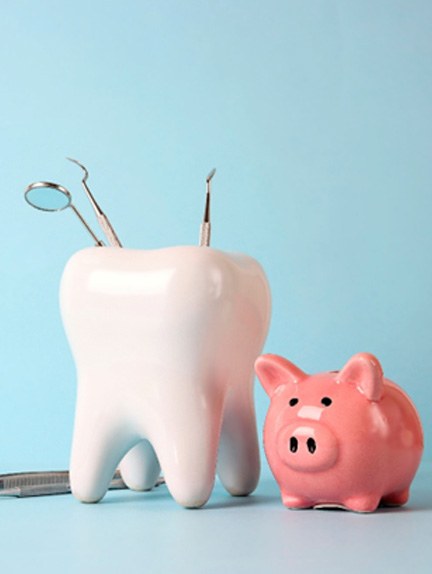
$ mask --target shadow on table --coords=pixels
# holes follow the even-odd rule
[[[267,504],[280,503],[280,496],[276,485],[273,485],[273,481],[261,480],[255,492],[248,496],[231,496],[224,489],[220,483],[217,483],[209,500],[203,508],[207,510],[214,510],[241,507],[248,507],[254,505],[266,503]],[[142,502],[151,505],[155,503],[161,504],[166,502],[176,504],[172,498],[165,484],[146,492],[136,492],[130,490],[113,492],[108,493],[100,504],[126,504]]]

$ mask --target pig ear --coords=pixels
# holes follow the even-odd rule
[[[338,382],[352,384],[356,385],[357,389],[371,401],[377,401],[382,397],[383,383],[383,373],[381,365],[376,357],[367,353],[360,353],[353,356],[347,363],[339,373],[337,377]]]
[[[277,355],[268,354],[259,356],[255,363],[255,370],[258,377],[268,395],[272,396],[277,389],[281,386],[288,383],[298,383],[305,378],[307,375],[292,363],[284,358]]]

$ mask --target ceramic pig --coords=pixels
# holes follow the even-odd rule
[[[362,353],[351,358],[341,371],[307,375],[286,359],[275,355],[264,355],[258,358],[255,365],[257,374],[271,401],[264,428],[264,446],[271,469],[280,487],[283,503],[290,508],[337,506],[359,512],[372,512],[380,505],[403,505],[408,499],[410,485],[420,462],[423,449],[423,437],[421,423],[416,409],[406,394],[394,383],[384,378],[380,363],[373,355]]]

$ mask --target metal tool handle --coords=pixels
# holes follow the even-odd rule
[[[97,216],[98,221],[108,240],[111,245],[119,247],[123,247],[118,237],[108,219],[104,213],[99,213]]]
[[[211,224],[208,222],[203,222],[200,227],[200,231],[199,246],[208,246],[210,245],[211,233]]]
[[[69,157],[67,159],[80,167],[84,171],[84,176],[82,180],[82,186],[92,206],[98,220],[110,244],[119,247],[123,247],[109,220],[102,210],[86,183],[89,175],[87,168],[77,160]]]

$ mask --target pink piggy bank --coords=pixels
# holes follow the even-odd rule
[[[423,433],[418,413],[407,395],[394,383],[384,378],[380,362],[371,354],[358,354],[351,358],[341,371],[307,375],[289,361],[277,355],[263,355],[258,358],[255,365],[257,374],[271,401],[264,428],[264,446],[271,469],[280,487],[283,503],[290,508],[337,506],[359,512],[372,512],[381,504],[402,506],[409,498],[409,488],[420,462],[423,449]]]

